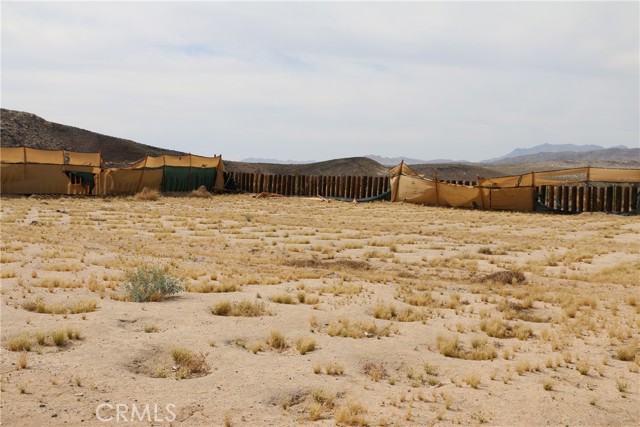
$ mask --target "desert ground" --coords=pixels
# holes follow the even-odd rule
[[[447,209],[383,202],[357,204],[289,198],[256,199],[246,195],[222,195],[209,198],[162,197],[157,200],[121,198],[3,198],[1,209],[1,392],[1,422],[7,426],[99,426],[122,425],[189,426],[477,425],[516,426],[634,426],[640,424],[640,277],[640,222],[637,217],[598,214],[558,215]],[[137,270],[153,269],[181,281],[186,290],[159,301],[133,302],[123,286]]]

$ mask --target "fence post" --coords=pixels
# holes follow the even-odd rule
[[[612,212],[613,208],[613,201],[614,189],[612,186],[608,186],[605,190],[605,201],[606,199],[605,207],[605,211],[608,212]]]
[[[615,199],[615,212],[621,212],[622,210],[622,187],[618,185],[614,187],[615,196],[614,201]]]

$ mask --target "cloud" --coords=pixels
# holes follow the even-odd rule
[[[639,133],[639,28],[637,3],[456,3],[220,3],[216,2],[84,3],[9,3],[2,3],[2,85],[3,107],[30,111],[51,120],[159,146],[205,154],[222,153],[226,158],[263,157],[318,159],[374,153],[390,156],[480,159],[497,156],[515,148],[543,143],[637,144]]]

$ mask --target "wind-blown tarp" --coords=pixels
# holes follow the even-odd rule
[[[535,188],[542,185],[573,185],[599,182],[616,183],[640,183],[640,170],[630,169],[610,169],[589,167],[539,172],[533,172],[521,175],[499,177],[488,179],[479,178],[477,186],[470,186],[451,184],[430,179],[418,174],[402,162],[390,170],[392,195],[390,201],[402,201],[433,206],[439,206],[505,210],[528,211],[534,210]]]

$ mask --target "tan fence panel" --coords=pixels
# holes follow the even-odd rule
[[[510,210],[530,212],[534,210],[534,187],[520,187],[518,188],[499,188],[495,189],[483,188],[482,193],[484,208],[494,210]]]
[[[499,177],[488,179],[479,179],[479,186],[484,187],[516,187],[529,186],[533,185],[533,173],[528,174],[512,176]]]
[[[431,180],[427,180],[423,178],[402,175],[400,176],[396,176],[391,179],[392,195],[392,201],[403,201],[411,203],[431,205],[434,206],[438,204],[438,199],[436,189],[436,182]]]
[[[437,186],[438,206],[456,207],[477,208],[482,208],[483,198],[479,187],[469,187],[443,183],[438,183]]]
[[[10,147],[6,148],[0,148],[0,162],[5,163],[24,163],[25,159],[25,149],[22,147]]]
[[[163,174],[162,169],[108,169],[103,171],[101,175],[102,195],[119,194],[132,194],[141,191],[144,187],[159,190],[161,186]]]
[[[65,173],[61,165],[37,164],[0,164],[0,173],[2,177],[2,193],[9,194],[74,194],[71,187],[71,182],[69,178]]]
[[[26,163],[51,164],[61,165],[65,163],[64,152],[61,150],[42,150],[27,148],[25,148],[26,160],[25,158]]]
[[[640,170],[632,169],[614,169],[594,168],[590,168],[589,181],[608,182],[633,183],[640,183]]]
[[[67,152],[68,159],[68,165],[77,165],[90,166],[101,167],[101,153],[87,153]]]

